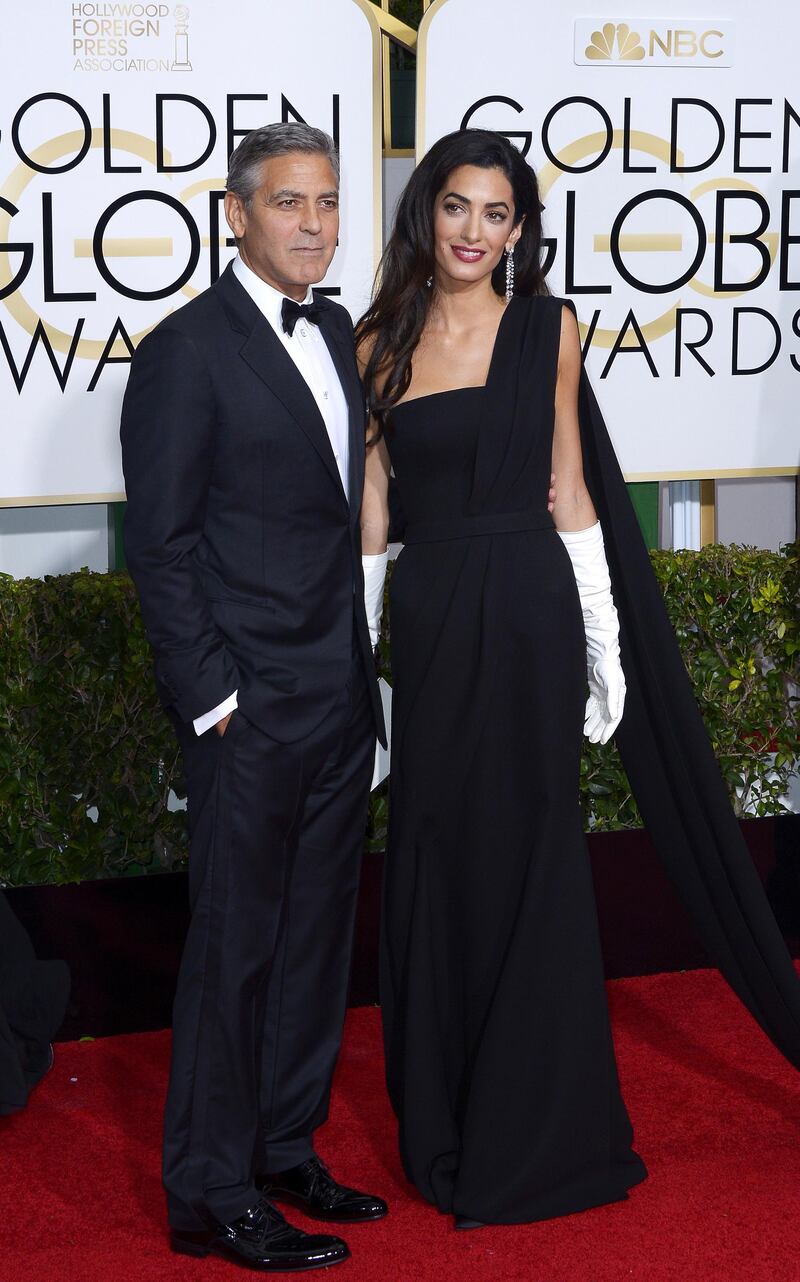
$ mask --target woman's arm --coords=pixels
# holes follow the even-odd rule
[[[365,474],[365,483],[360,520],[362,547],[362,566],[364,578],[364,603],[371,643],[374,648],[378,643],[383,606],[384,588],[388,558],[387,541],[389,522],[388,495],[389,458],[384,439],[368,444]]]
[[[387,546],[389,524],[388,487],[390,460],[383,436],[378,438],[374,420],[370,419],[367,430],[365,478],[360,515],[360,527],[362,547],[362,565],[364,580],[364,603],[371,643],[374,649],[379,639],[388,553]],[[362,378],[369,355],[366,342],[357,348],[356,356]]]
[[[387,448],[383,436],[378,437],[377,424],[371,417],[367,427],[367,437],[365,481],[360,520],[362,543],[362,552],[365,556],[380,554],[386,552],[389,525],[388,484],[391,467]],[[371,336],[357,345],[356,354],[359,373],[363,379],[375,337]]]
[[[556,528],[570,558],[581,604],[586,640],[589,698],[586,705],[584,732],[592,742],[606,743],[621,720],[625,695],[625,680],[620,661],[618,617],[613,598],[601,527],[584,481],[578,411],[578,397],[581,369],[581,354],[577,324],[571,311],[565,306],[562,310],[559,361],[556,386],[553,467],[559,478],[558,494],[553,514]]]
[[[597,516],[584,481],[578,412],[578,395],[582,363],[580,340],[576,319],[570,309],[562,307],[560,344],[555,399],[555,419],[552,458],[552,471],[558,478],[557,494],[553,509],[553,518],[557,531],[573,531],[585,529],[597,523]]]
[[[387,448],[383,437],[371,443],[368,436],[366,460],[365,481],[360,520],[363,555],[380,554],[386,552],[389,523],[388,486],[390,463]]]

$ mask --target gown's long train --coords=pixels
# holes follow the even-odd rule
[[[580,608],[570,561],[546,511],[562,304],[553,298],[514,298],[502,318],[485,387],[445,392],[406,402],[393,410],[387,440],[407,529],[390,588],[394,692],[390,828],[384,904],[382,991],[389,1090],[399,1120],[401,1153],[408,1176],[441,1209],[488,1222],[528,1221],[563,1214],[622,1197],[644,1174],[619,1089],[607,1015],[591,878],[577,798],[585,685],[585,646]],[[585,473],[603,528],[621,626],[622,658],[628,685],[626,711],[617,738],[637,801],[667,869],[718,966],[781,1050],[800,1065],[800,987],[733,816],[602,418],[584,377],[579,402]]]

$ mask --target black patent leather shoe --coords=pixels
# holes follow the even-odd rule
[[[207,1231],[193,1232],[171,1229],[170,1245],[173,1252],[200,1258],[213,1254],[250,1269],[265,1272],[297,1272],[326,1267],[346,1260],[350,1253],[345,1241],[333,1236],[308,1234],[288,1224],[280,1212],[262,1198],[257,1204],[236,1220]]]
[[[354,1223],[380,1219],[388,1213],[388,1206],[382,1199],[339,1184],[332,1176],[322,1161],[315,1155],[294,1168],[278,1174],[256,1177],[256,1184],[260,1191],[272,1199],[289,1202],[311,1217],[333,1222]]]

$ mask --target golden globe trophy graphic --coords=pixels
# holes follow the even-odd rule
[[[171,71],[191,71],[192,67],[188,54],[188,22],[190,10],[186,5],[177,5],[174,11],[174,16],[176,24],[175,41],[175,58],[171,65]]]

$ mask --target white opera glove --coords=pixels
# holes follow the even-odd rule
[[[364,576],[364,589],[365,609],[371,644],[373,651],[378,642],[383,605],[384,587],[389,553],[387,549],[383,554],[362,555],[362,564]]]
[[[584,732],[591,742],[605,744],[614,732],[622,718],[626,689],[625,679],[620,660],[618,615],[614,603],[600,522],[582,531],[557,531],[571,559],[581,603],[586,638],[588,683],[590,692],[586,707]]]

